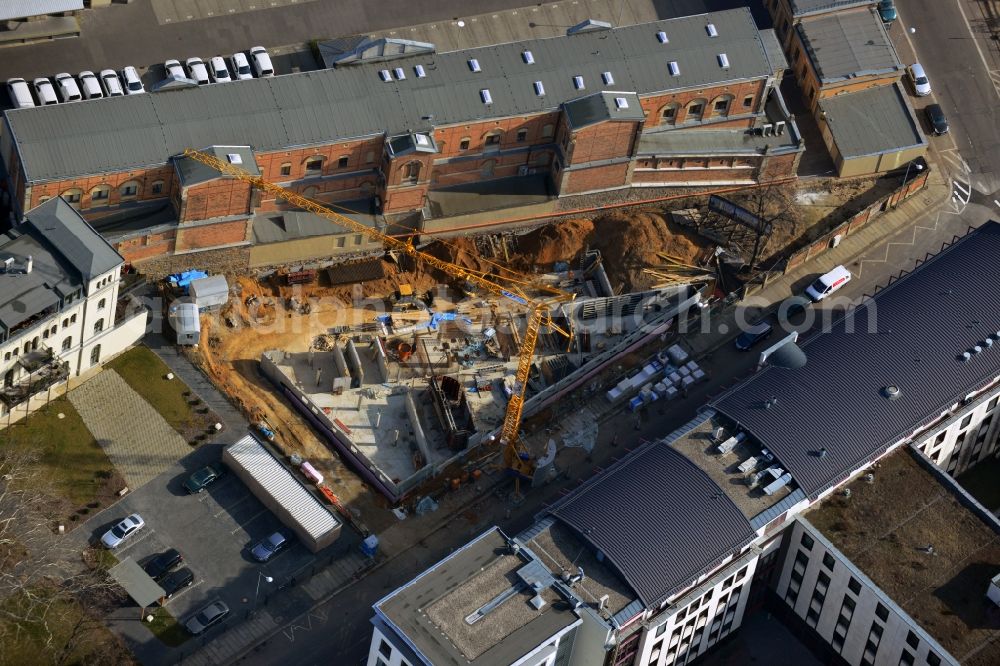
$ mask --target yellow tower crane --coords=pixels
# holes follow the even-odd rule
[[[237,178],[294,206],[311,212],[351,230],[383,243],[386,248],[400,252],[431,266],[459,280],[464,280],[496,296],[508,299],[528,308],[530,312],[521,346],[515,378],[515,388],[509,400],[500,434],[500,444],[503,449],[504,465],[519,477],[530,478],[534,470],[534,463],[519,434],[526,389],[539,332],[543,326],[550,327],[571,340],[571,334],[554,323],[549,313],[553,306],[561,302],[573,300],[575,295],[550,286],[536,284],[528,277],[501,266],[506,275],[481,272],[456,265],[419,250],[412,244],[412,237],[403,239],[386,234],[329,209],[324,205],[247,172],[214,156],[198,150],[186,149],[183,155],[206,165],[223,174]],[[527,295],[525,288],[532,288],[552,294],[548,298],[538,299]]]

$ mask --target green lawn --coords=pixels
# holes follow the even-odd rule
[[[45,477],[53,483],[55,492],[79,507],[91,502],[112,476],[114,468],[107,456],[87,429],[78,413],[69,401],[63,397],[53,401],[48,405],[0,432],[0,441],[8,448],[36,452]]]
[[[964,473],[957,478],[958,483],[990,511],[995,511],[1000,508],[1000,467],[1000,460],[991,455],[977,463],[972,469]]]
[[[160,607],[153,610],[154,620],[150,623],[144,623],[147,628],[163,643],[171,647],[176,647],[187,641],[191,636],[187,632],[165,608]]]
[[[114,370],[138,393],[150,403],[176,431],[187,439],[206,430],[216,419],[212,413],[202,414],[195,410],[205,409],[204,404],[189,404],[197,398],[192,394],[186,397],[184,393],[190,390],[177,376],[172,381],[164,378],[171,371],[156,354],[143,345],[138,345],[108,363],[106,367]]]

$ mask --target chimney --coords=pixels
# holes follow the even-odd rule
[[[28,255],[25,267],[25,274],[31,274],[33,267],[33,257],[30,255]]]

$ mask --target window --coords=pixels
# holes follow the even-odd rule
[[[91,201],[103,201],[109,199],[110,187],[106,185],[102,185],[95,188],[91,191]]]
[[[465,137],[460,140],[460,145],[459,143],[460,150],[469,150],[471,141],[469,137]]]
[[[550,124],[543,125],[542,133],[542,137],[546,138],[550,138],[554,136],[554,125]]]
[[[336,246],[339,248],[344,248],[345,246],[345,237],[343,236],[339,236],[336,240]]]
[[[803,547],[807,550],[811,550],[815,543],[813,538],[807,533],[803,532],[801,536],[800,542]]]
[[[661,113],[662,120],[665,122],[672,123],[676,121],[676,118],[678,109],[678,105],[674,104],[667,105],[669,106],[664,107]]]
[[[375,152],[373,151],[367,151],[365,154],[365,162],[366,164],[370,164],[374,162],[375,158]]]
[[[962,421],[960,425],[960,429],[963,428],[967,427],[971,422],[973,416],[972,414],[968,414]]]
[[[305,163],[305,169],[308,174],[313,174],[320,173],[322,170],[324,158],[320,156],[315,156],[307,159]]]
[[[855,594],[860,594],[861,590],[861,585],[859,581],[852,577],[850,577],[849,580],[848,587],[851,592]]]
[[[291,173],[291,163],[282,163],[279,168],[279,175],[284,176],[289,176]]]
[[[347,156],[340,156],[338,159],[337,169],[343,169],[348,167],[349,157]]]
[[[824,572],[820,572],[817,577],[816,590],[821,593],[825,593],[828,588],[831,581],[830,577],[826,574]]]
[[[832,644],[835,650],[839,653],[842,649],[844,644],[844,638],[838,635],[834,635],[832,640]]]
[[[120,187],[120,195],[124,198],[129,197],[133,197],[137,196],[138,192],[139,184],[135,181],[131,181],[124,184]]]
[[[654,637],[659,637],[665,633],[668,623],[664,622],[656,628],[655,635]]]
[[[484,142],[486,146],[498,146],[501,141],[501,132],[492,132],[486,136]]]
[[[48,329],[46,329],[43,331],[42,338],[47,340],[50,334]]]
[[[835,567],[835,560],[833,556],[827,551],[823,556],[823,564],[828,570],[833,571]]]
[[[69,326],[69,320],[68,318],[64,318],[62,322],[62,327],[65,328]]]
[[[379,646],[379,653],[387,658],[391,658],[392,654],[392,648],[385,640],[381,640]]]
[[[1000,403],[1000,396],[997,396],[990,400],[990,401],[987,406],[987,410],[993,410],[997,405],[999,401]]]
[[[104,322],[103,318],[96,321],[93,328],[95,334],[100,332],[103,330]]]
[[[919,647],[920,640],[913,631],[908,631],[907,634],[906,641],[909,646],[915,649]]]
[[[164,185],[164,181],[155,181],[151,186],[151,194],[155,195],[162,194]]]
[[[358,234],[354,236],[354,244],[355,246],[359,246],[362,244],[363,240],[363,236],[362,234]]]
[[[79,204],[81,200],[82,194],[82,190],[74,188],[64,191],[61,195],[68,203],[73,204]]]
[[[481,169],[481,177],[486,178],[493,177],[495,172],[496,160],[488,160],[482,164]]]
[[[420,162],[414,161],[405,165],[403,172],[403,180],[411,184],[415,184],[419,179],[421,164]]]
[[[906,650],[903,650],[899,662],[900,666],[912,666],[914,663],[914,658],[913,654]]]
[[[887,620],[889,615],[888,610],[885,606],[880,603],[877,603],[876,609],[875,613],[877,617],[883,621]]]
[[[856,607],[856,602],[851,598],[845,595],[843,602],[842,611],[842,615],[846,616],[848,615],[852,615]],[[846,614],[843,609],[847,610]]]
[[[701,120],[704,113],[705,104],[704,100],[697,100],[690,103],[687,108],[687,117],[691,120]]]
[[[100,357],[101,345],[98,344],[94,346],[91,353],[90,358],[91,365],[95,365],[99,363]]]
[[[926,657],[926,661],[929,666],[940,666],[941,662],[941,658],[933,652],[929,652]]]
[[[11,351],[10,353],[9,351],[5,353],[4,358],[5,361],[9,361],[11,358]]]
[[[64,339],[62,343],[62,350],[67,351],[71,349],[72,345],[72,338],[71,336]]]
[[[105,308],[106,306],[106,299],[103,298],[98,301],[97,309],[100,310]]]
[[[744,108],[751,108],[753,104],[755,97],[754,95],[748,95],[744,97],[742,104]]]
[[[72,314],[70,318],[70,324],[72,324],[76,323],[77,319],[77,315],[76,314]]]
[[[713,105],[714,113],[717,115],[726,115],[729,111],[732,98],[730,97],[724,97],[715,100]]]
[[[518,129],[516,136],[516,141],[519,143],[524,143],[527,139],[527,129]]]

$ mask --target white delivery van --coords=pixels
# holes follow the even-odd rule
[[[23,78],[10,78],[7,82],[8,95],[15,108],[30,108],[35,106],[28,84]]]
[[[807,296],[815,302],[819,302],[835,291],[839,289],[850,281],[852,277],[850,273],[845,267],[841,265],[821,276],[805,290]]]

